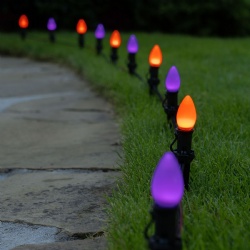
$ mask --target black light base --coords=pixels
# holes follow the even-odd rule
[[[148,242],[148,248],[151,250],[182,250],[181,229],[182,217],[181,208],[182,207],[178,206],[173,208],[162,208],[154,204],[153,209],[151,212],[152,220],[150,224],[145,230],[145,237]],[[148,227],[154,222],[155,231],[154,236],[148,237],[147,233]]]
[[[165,97],[165,98],[162,103],[163,108],[167,116],[168,121],[171,120],[172,120],[173,125],[176,129],[176,116],[179,105],[178,107],[178,92],[166,92]]]
[[[135,70],[137,66],[135,59],[135,55],[137,54],[133,53],[129,53],[128,56],[128,65],[127,63],[128,69],[130,74],[134,74],[135,72]]]
[[[55,43],[55,35],[53,31],[50,31],[49,34],[49,39],[51,43]]]
[[[162,104],[165,112],[167,115],[168,119],[170,119],[173,115],[175,118],[178,108],[178,92],[166,92],[165,97],[165,98]]]
[[[152,95],[153,95],[156,90],[157,90],[157,86],[159,85],[160,81],[158,78],[158,69],[160,68],[156,67],[150,67],[149,71],[150,75],[150,76],[148,80],[149,88],[149,94]]]
[[[183,153],[185,154],[190,152],[191,151],[192,141],[192,135],[194,130],[185,131],[178,128],[177,130],[176,128],[177,142],[177,150],[179,153]]]
[[[189,190],[189,184],[190,168],[190,164],[195,157],[194,151],[192,150],[191,150],[188,152],[179,153],[177,150],[174,150],[173,152],[178,160],[179,163],[181,167],[183,175],[184,182],[184,186],[187,191]]]
[[[154,236],[149,239],[148,246],[150,250],[181,250],[182,248],[182,243],[181,239],[176,238],[173,242],[171,242],[166,239],[162,239],[157,237],[158,236]]]
[[[84,34],[79,34],[78,43],[80,48],[84,48],[85,43],[84,42]]]
[[[27,35],[26,29],[21,29],[20,31],[20,35],[22,40],[25,40]]]
[[[102,43],[102,39],[96,39],[96,51],[98,55],[100,55],[103,48]]]
[[[111,51],[111,55],[110,56],[111,62],[115,64],[116,63],[118,59],[117,50],[119,48],[113,48],[112,46]]]
[[[178,160],[178,161],[181,166],[183,174],[184,181],[184,185],[186,190],[189,190],[189,181],[190,169],[190,165],[192,161],[195,157],[194,151],[191,148],[193,130],[189,131],[183,131],[179,129],[176,129],[177,147],[177,149],[172,151],[175,155]]]

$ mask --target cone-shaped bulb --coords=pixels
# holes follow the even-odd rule
[[[138,48],[139,48],[137,39],[135,35],[131,35],[128,41],[127,45],[127,49],[128,53],[136,53],[138,52]]]
[[[77,22],[76,30],[78,34],[85,34],[87,31],[87,26],[86,22],[82,19],[79,19],[78,24]]]
[[[177,206],[180,202],[182,198],[184,190],[184,186],[183,175],[179,164],[177,159],[174,154],[175,153],[170,152],[166,152],[162,157],[158,163],[157,167],[155,169],[151,182],[151,194],[155,203],[159,206],[165,208],[171,208]]]
[[[179,106],[176,117],[177,125],[180,130],[186,131],[190,131],[193,129],[196,122],[196,109],[194,103],[192,99],[188,94],[182,101]]]
[[[166,77],[165,84],[166,88],[168,92],[178,92],[180,87],[180,77],[177,69],[176,66],[172,66],[169,71]]]
[[[19,27],[25,29],[23,28],[27,28],[29,24],[29,23],[28,19],[26,15],[21,15],[19,19],[19,23],[18,21],[19,25]]]
[[[57,26],[57,25],[54,18],[50,17],[52,18],[49,18],[47,24],[47,29],[51,31],[52,31],[56,30]]]
[[[118,30],[114,30],[111,35],[110,38],[110,46],[113,48],[118,48],[121,44],[121,38],[120,34]]]
[[[105,30],[103,24],[98,24],[98,25],[95,31],[95,37],[98,39],[103,39],[105,36]]]
[[[154,45],[154,46],[151,51],[149,55],[149,63],[151,67],[159,67],[161,65],[162,61],[162,52],[159,46],[160,45]]]

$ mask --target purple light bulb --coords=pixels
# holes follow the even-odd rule
[[[180,78],[177,68],[174,66],[172,66],[169,71],[166,77],[165,84],[166,88],[168,92],[178,92],[178,91],[180,87]]]
[[[102,24],[98,24],[98,25],[95,31],[95,37],[98,39],[103,39],[105,35],[105,30],[103,25]]]
[[[166,152],[162,157],[158,163],[153,175],[151,182],[151,194],[154,200],[155,204],[161,207],[166,208],[171,208],[177,206],[180,202],[182,198],[184,190],[184,184],[183,175],[179,164],[177,159],[174,154],[175,153],[170,152]]]
[[[47,25],[47,29],[51,31],[52,31],[56,30],[57,26],[54,18],[49,18]]]
[[[138,51],[138,43],[137,39],[135,35],[131,35],[128,41],[127,45],[127,49],[128,53],[137,53]]]

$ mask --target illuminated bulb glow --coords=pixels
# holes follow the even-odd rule
[[[180,130],[187,131],[191,131],[193,128],[196,122],[196,109],[194,103],[192,99],[188,94],[182,101],[179,106],[176,117],[177,125]]]
[[[128,53],[137,53],[138,51],[138,43],[137,39],[135,35],[131,35],[128,41],[127,45],[127,49]]]
[[[121,38],[120,34],[118,30],[114,30],[111,35],[110,38],[110,46],[113,48],[118,48],[121,44]]]
[[[51,31],[52,31],[56,30],[57,26],[54,18],[49,18],[47,25],[47,29]]]
[[[95,31],[95,37],[98,39],[103,39],[105,36],[105,30],[103,25],[102,24],[98,24],[98,25]]]
[[[87,31],[87,26],[86,22],[82,19],[79,19],[78,23],[77,24],[76,29],[78,34],[85,34]]]
[[[162,61],[162,52],[159,46],[160,45],[154,45],[154,46],[151,51],[149,55],[149,58],[148,58],[150,66],[153,67],[159,67],[161,65]]]
[[[166,152],[162,157],[158,163],[157,167],[155,169],[151,182],[151,194],[155,203],[159,206],[165,208],[172,208],[177,206],[180,202],[182,198],[184,190],[184,186],[183,175],[179,164],[177,159],[174,154],[175,153],[170,152]]]
[[[169,71],[166,77],[165,84],[166,88],[168,92],[178,92],[178,91],[180,87],[180,78],[177,68],[174,66],[172,66]]]
[[[28,19],[26,15],[21,15],[19,19],[19,27],[25,29],[23,28],[27,28],[29,24],[29,23]]]

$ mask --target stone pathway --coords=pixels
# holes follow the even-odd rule
[[[0,250],[7,250],[11,249],[20,250],[49,250],[106,249],[105,233],[106,217],[106,196],[110,195],[117,179],[120,175],[118,166],[120,160],[118,155],[121,151],[118,127],[111,105],[92,92],[85,82],[68,69],[49,63],[34,62],[30,60],[4,57],[0,57],[0,191]]]

